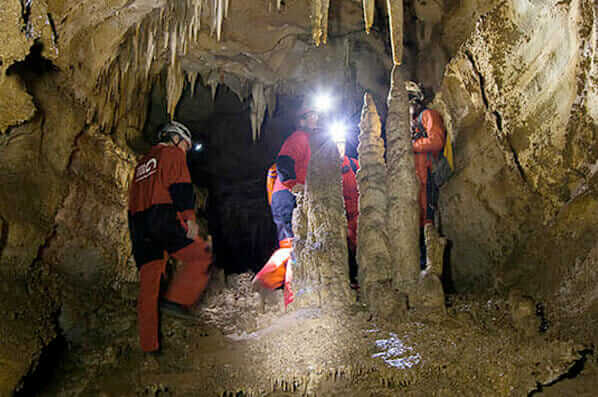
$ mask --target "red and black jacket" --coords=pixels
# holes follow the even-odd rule
[[[309,133],[299,130],[291,134],[284,143],[280,151],[276,160],[277,172],[278,173],[273,192],[284,190],[290,190],[295,184],[305,184],[305,180],[311,153],[309,141]]]
[[[168,251],[178,250],[193,241],[184,237],[185,233],[184,224],[186,220],[195,220],[195,196],[186,160],[185,152],[174,146],[159,144],[152,147],[148,154],[142,158],[136,167],[134,176],[129,189],[129,224],[134,253],[137,248],[149,242],[167,244],[163,248]]]

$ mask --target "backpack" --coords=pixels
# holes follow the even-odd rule
[[[276,163],[275,163],[270,166],[270,167],[267,172],[266,179],[266,187],[269,206],[272,202],[272,196],[276,179],[277,177],[277,172]]]
[[[443,149],[440,153],[437,159],[433,161],[431,172],[432,177],[437,187],[440,187],[446,183],[454,173],[454,167],[453,150],[452,143],[450,139],[450,135],[446,132],[445,144]]]
[[[432,156],[432,162],[431,175],[434,182],[437,187],[443,186],[454,173],[454,164],[453,147],[450,135],[446,130],[445,133],[445,141],[443,149],[438,156]],[[423,127],[423,123],[422,119],[423,115],[423,110],[418,117],[419,127],[427,137],[427,133]]]

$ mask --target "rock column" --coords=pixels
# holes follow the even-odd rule
[[[387,227],[390,243],[390,248],[393,277],[393,285],[402,292],[409,294],[417,280],[420,272],[419,255],[419,207],[417,201],[419,187],[416,178],[409,122],[407,93],[405,89],[403,75],[396,65],[391,72],[391,86],[388,99],[388,114],[386,126],[387,143],[388,197],[388,210]]]
[[[299,196],[299,202],[294,214],[294,228],[296,235],[294,246],[297,262],[293,270],[294,278],[293,285],[295,296],[295,307],[313,306],[339,308],[352,303],[352,296],[349,285],[348,262],[346,235],[347,225],[344,208],[339,156],[335,145],[323,133],[310,138],[311,156],[306,182],[305,197]],[[305,221],[304,226],[298,223]]]
[[[357,260],[359,269],[360,298],[373,309],[381,302],[375,302],[375,290],[381,288],[383,283],[392,279],[388,237],[386,231],[387,203],[386,174],[386,167],[384,161],[384,143],[381,137],[381,124],[374,101],[370,95],[366,93],[364,97],[364,103],[361,116],[359,142],[358,150],[360,162],[360,169],[357,174],[357,179],[360,193],[359,204],[360,216],[358,226]]]

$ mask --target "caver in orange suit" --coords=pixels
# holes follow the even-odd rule
[[[165,271],[165,266],[169,255],[183,262],[185,266],[177,272],[164,295],[166,300],[185,306],[194,304],[208,284],[208,268],[212,259],[208,245],[201,238],[191,239],[187,238],[187,220],[195,220],[194,205],[194,194],[186,161],[185,151],[173,145],[158,144],[140,161],[135,170],[135,175],[129,190],[129,225],[134,257],[140,272],[140,286],[138,300],[138,324],[141,347],[147,352],[159,349],[158,334],[158,303],[161,279]]]
[[[437,159],[444,145],[445,137],[444,125],[441,116],[437,111],[430,109],[425,109],[418,115],[416,126],[416,133],[418,137],[413,142],[413,148],[415,156],[415,167],[416,175],[420,185],[419,194],[420,216],[420,226],[422,227],[428,223],[433,223],[436,204],[436,197],[437,187],[431,185],[434,183],[429,179],[430,173],[434,159]]]

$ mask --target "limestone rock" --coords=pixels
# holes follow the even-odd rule
[[[427,258],[426,265],[426,272],[434,274],[439,278],[441,278],[443,273],[444,253],[447,242],[447,238],[441,237],[433,224],[427,224],[424,228],[424,232],[426,248],[426,254]]]
[[[444,313],[446,312],[445,305],[445,297],[441,281],[437,275],[433,273],[422,272],[414,291],[409,296],[409,305],[419,310],[432,310]]]
[[[530,296],[525,296],[523,292],[517,289],[514,289],[509,292],[509,296],[508,300],[510,308],[511,317],[515,327],[527,336],[533,336],[538,334],[540,327],[540,320],[536,315],[536,306],[534,301]]]
[[[18,75],[13,75],[7,76],[2,73],[2,69],[0,69],[0,91],[4,93],[0,98],[0,133],[4,133],[9,127],[22,123],[30,119],[34,114],[36,110],[31,97],[26,91],[23,83]]]

